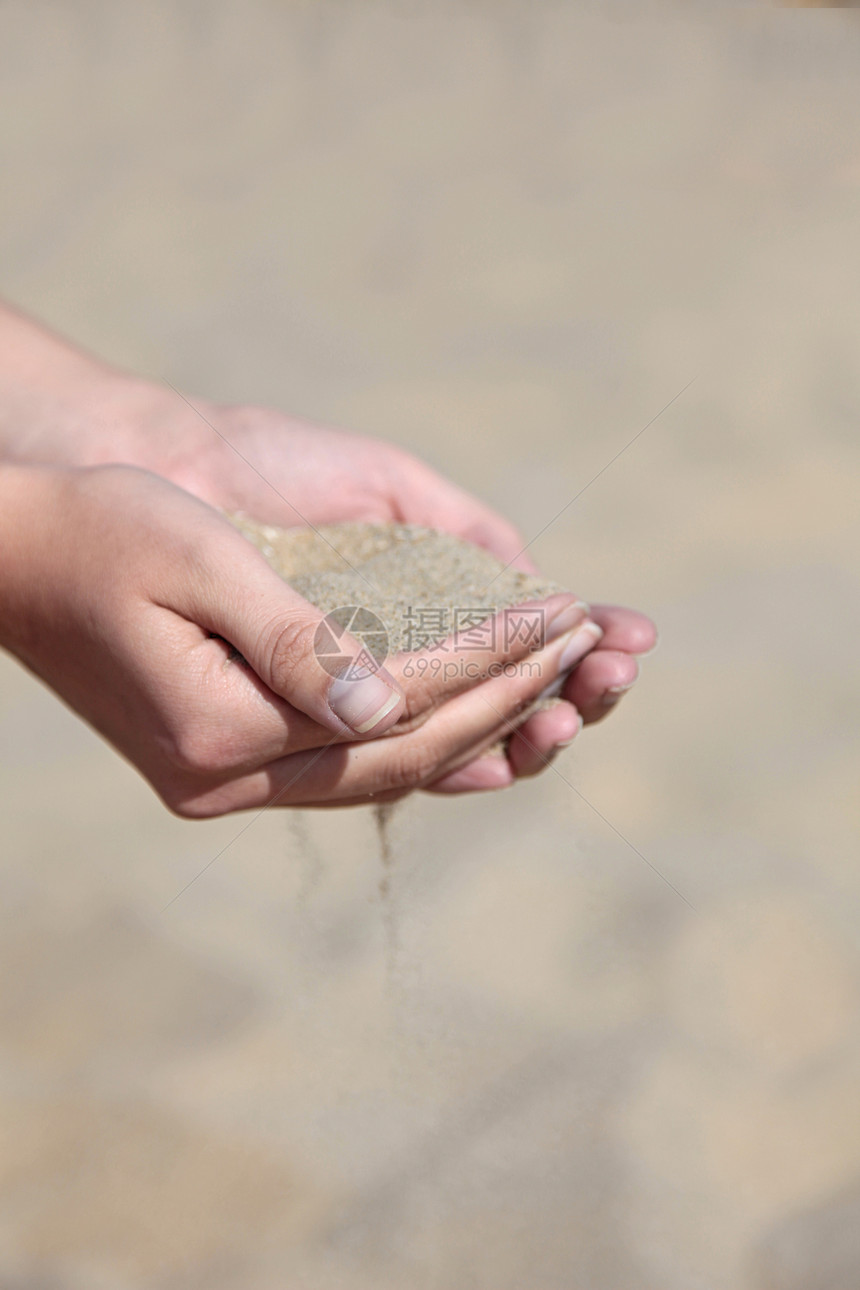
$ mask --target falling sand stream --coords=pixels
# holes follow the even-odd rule
[[[377,832],[381,865],[381,872],[378,884],[385,938],[386,972],[389,987],[393,984],[398,965],[400,943],[396,912],[392,890],[392,882],[395,859],[392,832],[392,817],[396,807],[395,802],[375,803],[372,809]]]

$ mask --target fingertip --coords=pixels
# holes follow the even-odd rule
[[[563,723],[563,727],[557,733],[554,746],[555,750],[563,749],[571,745],[579,734],[583,726],[583,718],[574,705],[566,701],[563,705],[563,711],[559,711],[559,721]]]
[[[514,731],[509,740],[508,757],[516,778],[528,778],[538,774],[550,764],[558,750],[571,744],[577,736],[582,726],[582,720],[575,706],[567,700],[555,699],[552,705],[534,713]]]
[[[650,628],[650,632],[643,632],[645,642],[650,638],[651,643],[644,648],[640,644],[631,651],[639,658],[645,658],[650,656],[656,652],[660,643],[660,636],[653,624],[649,624]]]
[[[617,649],[643,658],[653,652],[657,645],[658,637],[656,626],[647,616],[637,611],[620,606],[601,604],[595,604],[591,614],[604,630],[604,638],[600,645],[601,650]]]

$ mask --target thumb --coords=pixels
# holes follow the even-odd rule
[[[200,555],[204,567],[192,586],[176,587],[173,608],[233,645],[269,689],[336,735],[378,735],[395,724],[405,708],[404,696],[390,673],[375,661],[363,642],[348,631],[342,623],[324,615],[271,569],[261,554],[225,521],[218,523],[219,534],[207,533]]]

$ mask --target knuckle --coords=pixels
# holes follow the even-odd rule
[[[408,790],[418,787],[438,770],[437,758],[432,747],[426,739],[412,741],[404,740],[403,746],[394,752],[386,788]]]
[[[206,777],[219,774],[227,768],[228,759],[223,748],[210,732],[195,725],[176,732],[171,736],[168,742],[167,752],[170,765],[182,774],[197,777]]]
[[[279,619],[265,629],[263,635],[263,657],[268,661],[269,675],[266,679],[271,689],[280,694],[284,693],[294,672],[312,654],[316,624],[299,618]]]

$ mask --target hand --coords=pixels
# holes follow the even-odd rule
[[[446,530],[492,551],[499,559],[529,572],[536,572],[521,535],[507,520],[410,454],[390,443],[302,422],[268,408],[251,406],[227,407],[196,399],[190,401],[171,390],[132,382],[121,395],[127,457],[170,479],[222,509],[242,512],[264,522],[280,525],[336,523],[350,520],[407,522]],[[459,792],[503,787],[543,769],[560,748],[570,743],[582,726],[602,720],[633,685],[639,672],[635,656],[649,652],[656,644],[655,626],[643,615],[623,607],[598,605],[591,612],[605,636],[571,676],[555,705],[528,718],[510,738],[505,755],[477,759],[432,786],[435,792]]]
[[[471,689],[476,667],[481,677],[513,655],[468,654],[469,680],[452,668],[450,679],[407,681],[384,670],[357,682],[332,680],[314,659],[312,642],[320,614],[272,571],[260,554],[218,513],[177,487],[135,467],[112,466],[72,469],[6,467],[0,471],[0,544],[6,557],[0,577],[0,640],[135,764],[174,812],[193,818],[266,805],[343,805],[394,798],[448,774],[500,736],[508,722],[569,666],[572,647],[581,656],[594,639],[576,630],[584,621],[583,607],[565,594],[547,601],[550,643],[513,675],[494,676]],[[244,656],[236,662],[227,640]]]

